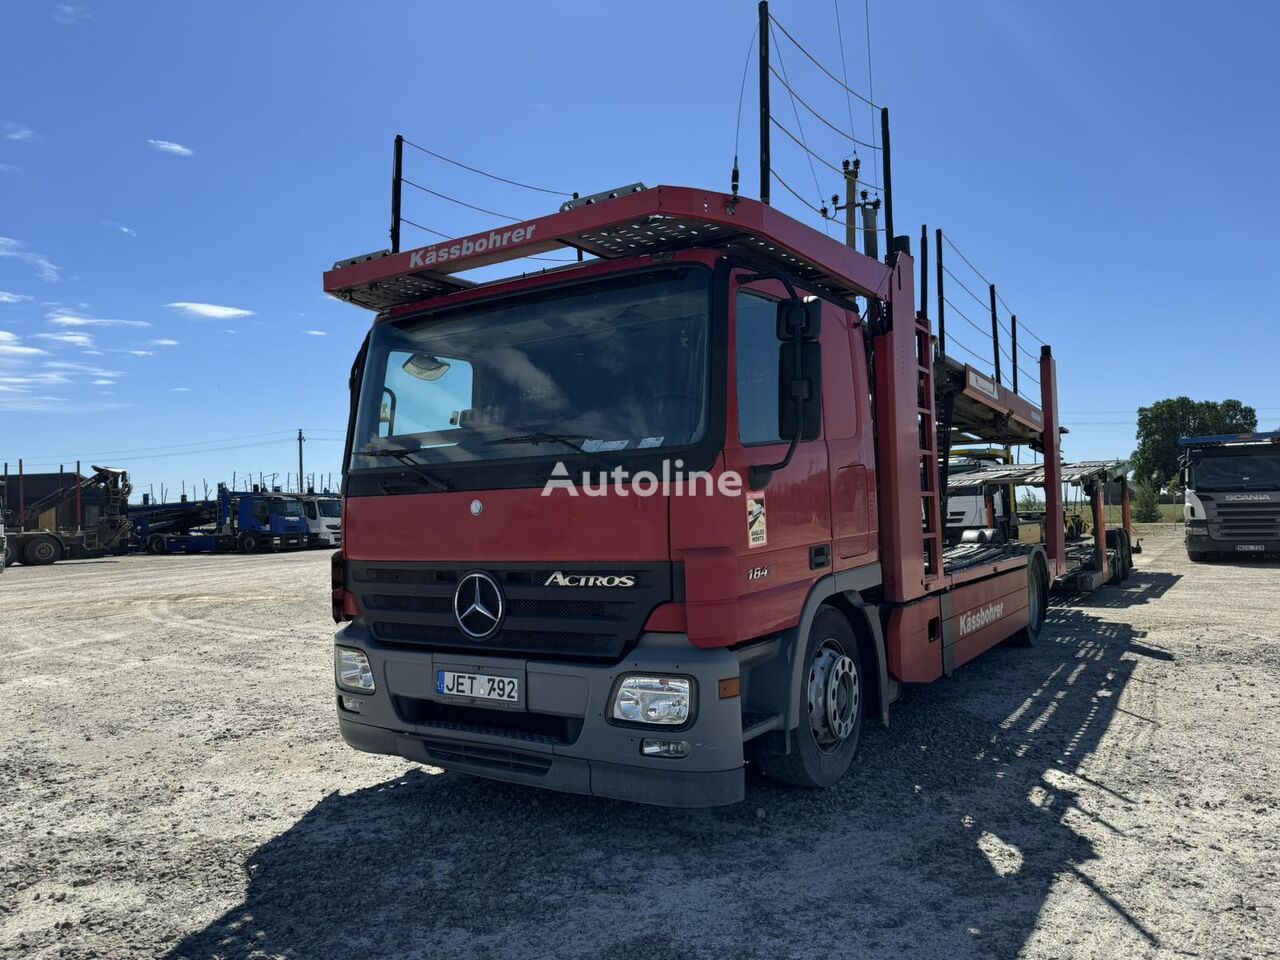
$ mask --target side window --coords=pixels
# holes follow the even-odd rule
[[[258,499],[253,503],[252,512],[254,517],[259,523],[266,524],[269,520],[269,516],[268,503],[263,499]]]
[[[740,441],[745,445],[782,442],[778,431],[778,402],[779,342],[776,335],[777,302],[740,290],[736,300],[736,377]]]
[[[308,501],[303,504],[306,517],[311,520],[317,519],[316,505],[313,501]]]

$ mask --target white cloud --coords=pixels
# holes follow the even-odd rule
[[[108,379],[98,379],[91,381],[91,385],[108,386],[115,386],[116,381]]]
[[[327,336],[327,333],[324,331],[310,329],[305,331],[308,335],[316,336],[320,337]]]
[[[0,330],[0,357],[27,357],[41,355],[47,352],[39,348],[24,346],[18,336],[9,331]]]
[[[86,348],[94,347],[94,339],[90,334],[68,331],[60,331],[55,333],[43,333],[34,335],[38,338]]]
[[[36,268],[37,275],[49,282],[55,282],[59,280],[61,268],[54,264],[41,254],[25,250],[23,244],[15,239],[0,236],[0,257],[11,257],[30,264]]]
[[[58,307],[46,315],[49,322],[55,325],[68,327],[109,326],[146,327],[152,326],[149,322],[145,321],[90,317],[69,309]]]
[[[33,298],[27,295],[22,295],[0,290],[0,303],[11,304],[30,300]]]
[[[191,388],[187,387],[175,387],[177,388],[172,388],[172,392],[190,392]]]
[[[107,377],[116,378],[124,375],[119,371],[109,370],[93,365],[70,361],[48,361],[43,364],[46,369],[58,371],[65,371],[73,373],[81,373],[98,377]]]
[[[129,227],[120,223],[113,221],[107,221],[106,225],[116,228],[119,232],[131,237],[136,237],[137,235],[136,231]]]
[[[148,143],[156,150],[173,155],[183,157],[190,157],[194,156],[194,151],[184,145],[171,141],[155,139],[148,139]]]
[[[154,339],[148,342],[154,345],[169,347],[179,345],[179,341],[168,339]]]
[[[86,5],[80,4],[61,3],[54,6],[53,19],[60,24],[71,26],[77,25],[92,18],[92,13]]]
[[[109,352],[143,357],[146,356],[154,356],[156,352],[152,351],[139,349],[113,348]]]
[[[5,132],[4,136],[6,140],[18,142],[25,142],[30,141],[36,138],[35,132],[26,126],[12,123],[5,123],[4,128]]]
[[[183,311],[189,316],[204,319],[236,319],[253,315],[253,311],[234,307],[198,302],[173,302],[165,306]]]
[[[18,166],[10,164],[0,163],[0,173],[12,173],[17,172],[21,169]]]

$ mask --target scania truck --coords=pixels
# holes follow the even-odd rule
[[[1048,586],[1066,569],[1062,526],[1048,524],[1045,544],[945,544],[939,481],[940,437],[1033,448],[1043,454],[1048,515],[1062,514],[1055,359],[1042,347],[1035,401],[939,351],[916,282],[908,238],[895,236],[885,259],[864,255],[758,200],[695,188],[635,186],[567,203],[549,216],[424,247],[339,261],[323,278],[326,293],[376,313],[351,370],[343,491],[344,537],[332,564],[336,712],[341,735],[353,747],[470,774],[567,791],[669,805],[708,806],[742,800],[746,762],[791,785],[829,787],[849,769],[864,721],[886,722],[903,684],[936,681],[1003,640],[1032,644],[1044,628]],[[477,284],[465,272],[550,251],[584,251],[589,260]]]
[[[1186,546],[1189,559],[1198,562],[1216,556],[1251,556],[1280,553],[1280,431],[1273,432],[1181,438]]]

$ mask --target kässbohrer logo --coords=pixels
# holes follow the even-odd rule
[[[960,634],[962,636],[969,634],[998,620],[1003,616],[1004,604],[1000,602],[965,613],[959,618]]]
[[[631,588],[635,586],[635,575],[600,575],[578,574],[565,574],[559,571],[554,571],[545,582],[543,586]]]
[[[449,244],[438,244],[413,251],[410,256],[410,268],[428,267],[443,262],[503,248],[511,244],[531,240],[537,225],[533,225],[500,231],[492,231],[486,235],[473,235]]]

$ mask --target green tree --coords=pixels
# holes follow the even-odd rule
[[[1234,399],[1198,402],[1183,396],[1162,400],[1138,410],[1137,447],[1131,458],[1134,477],[1139,486],[1149,485],[1155,492],[1164,487],[1178,474],[1179,443],[1179,437],[1252,432],[1257,428],[1256,410]]]
[[[1041,511],[1045,508],[1043,501],[1039,499],[1035,491],[1027,487],[1018,499],[1017,506],[1020,512],[1036,512]]]
[[[1139,486],[1133,509],[1133,517],[1135,521],[1147,523],[1158,522],[1162,520],[1156,489],[1147,483]]]

